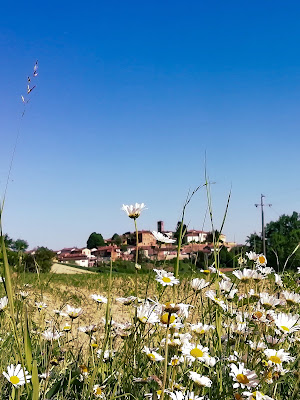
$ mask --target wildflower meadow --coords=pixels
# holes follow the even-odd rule
[[[109,274],[100,278],[96,275],[84,276],[76,284],[71,277],[63,282],[65,292],[58,294],[54,277],[48,274],[35,273],[16,273],[8,263],[2,234],[2,267],[0,312],[0,391],[2,399],[134,399],[217,400],[221,399],[274,400],[299,399],[300,302],[299,285],[300,274],[286,270],[283,274],[276,273],[264,255],[250,251],[237,256],[238,269],[225,273],[219,268],[218,251],[221,244],[214,240],[214,257],[207,269],[199,270],[195,268],[188,273],[181,274],[179,258],[172,269],[166,265],[160,265],[144,274],[136,259],[134,275],[118,277],[113,274],[111,261]],[[138,220],[146,208],[144,204],[123,205],[123,209],[138,233]],[[152,232],[160,243],[170,243],[170,238],[162,233]]]

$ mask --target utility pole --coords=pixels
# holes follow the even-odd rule
[[[265,197],[262,193],[261,196],[261,200],[260,204],[255,204],[255,207],[261,207],[261,211],[262,229],[262,234],[261,232],[262,237],[263,251],[264,256],[266,256],[266,252],[265,235],[264,217],[264,206],[268,206],[270,207],[273,205],[271,204],[264,204],[263,202],[263,198]]]

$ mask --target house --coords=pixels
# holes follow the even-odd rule
[[[153,235],[151,231],[147,230],[140,230],[142,231],[138,231],[138,244],[142,246],[155,246],[156,244],[156,240]],[[136,246],[136,232],[130,233],[132,232],[127,232],[123,235],[122,236],[123,244],[132,245]]]
[[[92,251],[92,254],[96,259],[98,261],[104,262],[112,260],[112,261],[116,261],[116,260],[121,258],[121,251],[120,247],[112,245],[110,246],[103,246],[97,247],[97,249]]]
[[[188,230],[185,235],[185,239],[187,243],[193,242],[197,242],[202,243],[206,241],[207,234],[208,233],[201,230]]]

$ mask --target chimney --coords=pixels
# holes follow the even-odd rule
[[[164,222],[162,221],[158,221],[157,224],[157,228],[158,232],[164,232]]]

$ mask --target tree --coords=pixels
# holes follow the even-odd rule
[[[38,247],[34,253],[35,254],[24,254],[23,260],[22,263],[24,263],[25,269],[27,271],[32,272],[36,272],[37,268],[39,269],[39,272],[45,273],[50,271],[53,264],[53,259],[55,255],[55,253],[51,250],[45,247]]]
[[[104,241],[103,236],[99,233],[93,232],[89,237],[87,241],[87,245],[88,249],[96,248],[101,246],[105,246],[106,244]]]
[[[122,240],[120,236],[116,233],[112,236],[112,239],[113,243],[117,245],[118,246],[120,246],[122,242]]]
[[[11,248],[14,242],[13,239],[8,236],[8,234],[4,234],[4,239],[5,247],[7,248]]]
[[[212,231],[207,233],[206,240],[207,243],[213,243],[215,239],[215,242],[221,241],[219,242],[223,243],[223,241],[218,239],[221,237],[220,236],[220,232],[217,230],[213,231],[215,232]]]
[[[272,221],[266,225],[265,229],[266,239],[266,254],[269,265],[277,269],[278,265],[281,269],[290,255],[292,254],[296,247],[300,242],[300,213],[294,212],[290,216],[282,214],[277,221]],[[262,251],[262,243],[261,238],[255,233],[248,236],[247,241],[251,248],[258,253]],[[286,266],[293,269],[300,265],[300,250],[298,249],[289,259]]]
[[[27,250],[29,246],[27,241],[21,239],[17,239],[17,240],[13,242],[11,246],[12,250],[19,252],[19,251],[23,252]]]

